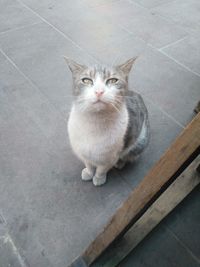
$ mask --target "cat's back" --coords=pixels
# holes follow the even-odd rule
[[[149,138],[149,127],[148,112],[142,97],[141,96],[141,95],[135,92],[131,91],[129,91],[127,96],[126,97],[126,104],[129,116],[129,120],[125,141],[125,147],[128,146],[135,141],[136,141],[140,134],[143,126],[145,125],[145,128],[147,128],[147,133],[145,138]]]

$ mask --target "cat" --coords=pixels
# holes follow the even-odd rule
[[[95,186],[103,185],[106,181],[108,171],[114,167],[121,169],[128,162],[133,162],[139,156],[149,143],[150,133],[150,129],[147,109],[141,96],[137,93],[129,90],[128,85],[128,77],[135,59],[130,59],[124,63],[113,67],[97,66],[89,67],[78,63],[68,58],[65,58],[72,73],[73,83],[73,94],[75,97],[68,120],[68,133],[71,146],[74,152],[80,160],[84,163],[85,167],[82,171],[81,178],[85,181],[92,180]]]

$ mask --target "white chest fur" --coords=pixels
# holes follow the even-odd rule
[[[72,107],[68,123],[68,130],[70,142],[73,149],[77,156],[83,161],[87,161],[96,166],[108,164],[114,164],[118,159],[119,154],[123,148],[123,141],[126,131],[128,123],[128,113],[126,107],[122,107],[122,108],[120,113],[113,113],[102,116],[97,113],[95,114],[82,113],[76,110],[75,107]]]

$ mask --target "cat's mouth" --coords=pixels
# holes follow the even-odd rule
[[[105,102],[100,99],[98,99],[92,103],[94,104],[92,105],[99,104],[107,104]]]

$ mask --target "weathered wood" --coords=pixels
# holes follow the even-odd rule
[[[187,168],[168,188],[148,209],[143,215],[126,233],[123,238],[119,240],[112,246],[106,252],[98,261],[91,265],[93,267],[115,267],[134,249],[153,228],[166,216],[200,183],[200,174],[197,170],[197,167],[200,166],[200,156],[198,156]]]
[[[128,198],[123,204],[117,211],[104,229],[97,237],[89,246],[83,254],[82,259],[89,265],[117,238],[137,215],[144,209],[147,204],[151,202],[161,189],[172,177],[177,171],[198,148],[200,145],[200,114],[198,114],[188,126],[184,130],[171,146],[166,152],[154,166],[145,177],[141,183],[135,188]]]
[[[71,263],[68,267],[88,267],[87,263],[86,263],[82,257],[78,257],[76,260]]]

